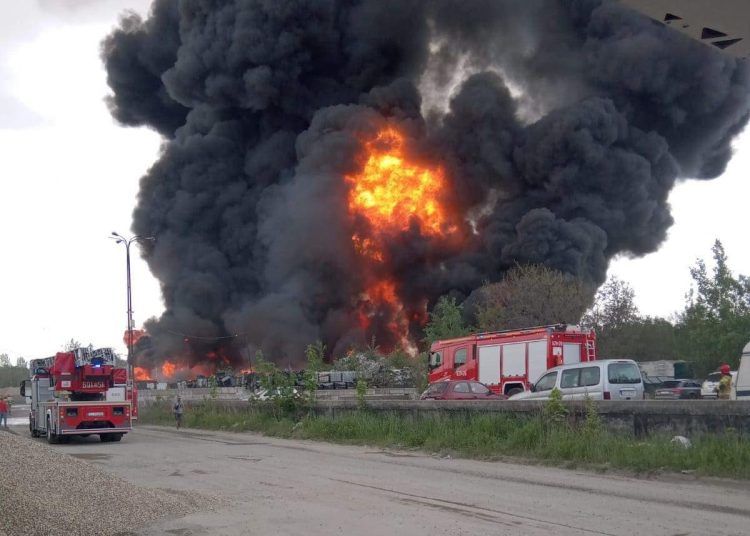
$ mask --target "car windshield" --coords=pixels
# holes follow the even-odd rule
[[[482,384],[478,382],[471,382],[470,385],[471,391],[476,394],[481,394],[486,395],[490,393],[490,391],[487,387]]]
[[[611,363],[608,368],[608,381],[612,384],[634,384],[641,383],[642,380],[639,368],[633,363]]]
[[[430,395],[439,394],[445,391],[448,384],[445,381],[440,383],[435,383],[430,385],[425,392],[425,394]]]

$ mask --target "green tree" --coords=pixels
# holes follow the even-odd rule
[[[677,332],[678,350],[683,357],[693,363],[696,373],[703,376],[725,362],[734,368],[738,365],[739,356],[743,347],[750,339],[750,279],[745,275],[734,276],[729,266],[728,258],[721,242],[717,240],[712,248],[714,267],[710,272],[704,260],[699,259],[691,270],[693,286],[687,297],[685,308],[678,318]]]
[[[629,284],[616,277],[611,277],[596,293],[592,307],[584,315],[582,322],[600,332],[616,329],[620,327],[634,322],[639,319],[639,313],[635,301],[635,292]]]
[[[7,353],[3,353],[1,354],[0,355],[0,367],[10,367],[11,363],[10,358]]]
[[[616,328],[606,329],[597,332],[598,355],[602,358],[629,358],[637,361],[666,360],[681,359],[677,347],[676,327],[666,319],[651,317],[642,317],[633,320]]]
[[[597,292],[592,306],[583,317],[582,324],[597,331],[598,356],[608,358],[629,358],[641,361],[677,358],[674,326],[668,320],[641,316],[635,303],[635,292],[628,283],[612,276]]]
[[[358,409],[362,410],[367,407],[366,398],[367,391],[368,387],[366,380],[362,378],[358,378],[356,384],[356,397]]]
[[[462,306],[456,303],[456,299],[453,297],[442,296],[438,301],[429,316],[429,320],[424,330],[425,335],[424,340],[430,345],[437,340],[458,337],[468,334],[471,330],[464,322],[462,314]]]
[[[297,409],[297,400],[296,391],[294,387],[295,381],[293,375],[280,370],[275,363],[266,360],[263,355],[262,351],[258,350],[255,357],[256,369],[259,375],[260,386],[265,390],[275,409],[275,415],[278,419],[284,414],[294,413]]]
[[[314,343],[308,345],[305,352],[307,360],[304,376],[304,382],[306,393],[307,401],[310,406],[314,405],[316,397],[316,393],[318,384],[318,372],[323,369],[323,361],[325,356],[326,348],[323,342],[319,340]]]
[[[29,378],[29,371],[26,367],[3,366],[0,369],[0,388],[7,387],[18,387],[21,381]]]
[[[490,331],[560,323],[574,324],[579,322],[583,313],[591,303],[592,290],[578,279],[542,265],[517,266],[506,273],[502,281],[484,286],[481,290],[477,310],[477,323],[480,331]]]
[[[25,359],[23,357],[19,356],[16,361],[16,367],[20,367],[25,368],[27,367],[27,363]]]

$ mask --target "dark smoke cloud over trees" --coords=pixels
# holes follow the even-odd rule
[[[609,260],[618,253],[641,255],[657,249],[672,222],[666,197],[678,178],[710,179],[722,173],[731,155],[731,138],[744,127],[750,110],[748,65],[717,53],[611,2],[592,0],[337,0],[156,0],[146,20],[127,14],[101,47],[112,93],[108,102],[113,116],[124,125],[152,127],[165,137],[162,155],[142,179],[132,230],[159,239],[144,252],[151,269],[161,282],[167,312],[147,324],[156,357],[178,354],[194,360],[219,347],[234,360],[258,347],[278,360],[301,361],[305,345],[319,338],[338,353],[375,335],[383,344],[395,344],[385,327],[394,315],[387,307],[372,312],[373,325],[367,333],[353,319],[361,308],[364,271],[378,270],[395,279],[395,290],[408,311],[434,304],[440,295],[468,296],[485,281],[497,281],[516,263],[539,263],[597,285],[604,281]],[[460,226],[460,245],[436,243],[417,223],[387,241],[388,265],[372,268],[352,247],[352,233],[362,225],[347,212],[347,177],[361,166],[362,143],[390,124],[405,134],[411,157],[443,166],[448,182],[443,201]],[[410,328],[416,336],[424,319],[414,319]],[[188,346],[182,334],[194,336]]]

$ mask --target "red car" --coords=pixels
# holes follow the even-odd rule
[[[451,380],[438,382],[431,384],[420,397],[421,400],[474,400],[478,399],[485,400],[504,400],[508,396],[495,394],[486,386],[478,381],[462,380]]]

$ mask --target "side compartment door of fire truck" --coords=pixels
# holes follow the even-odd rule
[[[40,404],[54,400],[50,377],[41,377],[31,382],[31,408],[34,422],[29,424],[36,430],[46,430],[46,418],[45,407]]]
[[[501,345],[495,345],[493,346],[482,346],[478,347],[478,381],[488,386],[501,384],[500,376],[501,370]]]
[[[581,362],[581,343],[567,343],[567,342],[563,344],[563,364],[570,364],[577,363]]]
[[[525,390],[524,380],[527,372],[526,361],[526,342],[506,344],[502,345],[501,373],[504,384],[504,389],[507,395],[511,391],[515,391],[519,392]]]
[[[528,383],[536,383],[546,371],[548,368],[548,348],[549,342],[546,338],[542,340],[528,342]]]

